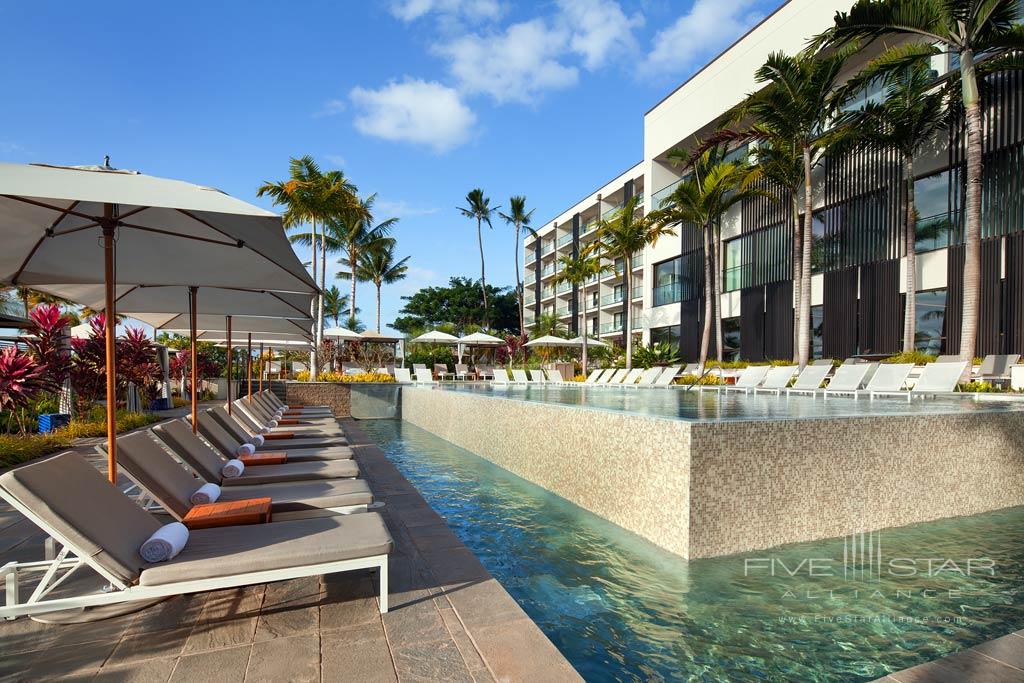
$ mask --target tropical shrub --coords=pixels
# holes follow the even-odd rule
[[[10,412],[8,417],[16,420],[20,431],[25,432],[25,409],[44,393],[54,391],[55,387],[46,374],[46,367],[42,365],[31,355],[19,352],[16,347],[8,347],[0,350],[0,409]],[[8,422],[8,432],[12,425]]]
[[[958,387],[959,391],[974,393],[998,393],[1004,391],[1003,389],[987,381],[971,381],[971,382],[959,384]]]
[[[105,358],[105,315],[99,314],[89,319],[90,336],[86,338],[75,338],[71,340],[74,353],[70,365],[70,377],[75,399],[75,414],[85,414],[104,392],[106,379]]]
[[[67,448],[72,445],[75,438],[100,437],[106,434],[105,410],[100,407],[91,411],[87,420],[73,420],[69,425],[45,434],[0,434],[0,468],[11,467],[35,458]],[[125,411],[118,411],[116,420],[118,432],[125,432],[140,428],[161,420],[160,416],[150,413],[129,413]]]
[[[911,352],[905,352],[894,355],[884,359],[880,362],[891,364],[899,364],[912,363],[916,365],[923,365],[935,361],[936,356],[919,351],[913,351]]]
[[[647,369],[656,366],[666,366],[679,362],[678,349],[665,342],[653,343],[646,346],[640,345],[636,346],[633,350],[632,358],[634,367],[638,366]]]
[[[185,391],[187,395],[191,395],[191,353],[189,349],[179,351],[170,361],[170,376],[174,378],[184,377]],[[216,362],[205,353],[197,348],[197,374],[200,379],[220,376],[221,369]]]
[[[310,372],[307,370],[303,370],[296,373],[295,377],[296,381],[303,382],[308,382],[310,379]]]
[[[456,357],[451,346],[427,344],[416,344],[411,346],[411,350],[408,350],[405,360],[406,365],[410,367],[416,363],[420,363],[425,364],[428,368],[432,368],[435,363],[441,364],[442,363],[450,366],[456,362]]]
[[[148,406],[151,398],[155,395],[157,382],[161,379],[161,369],[156,357],[156,347],[141,328],[127,328],[124,337],[118,340],[116,356],[118,386],[126,388],[129,382],[135,385],[143,406]]]
[[[55,387],[60,387],[68,376],[71,347],[67,331],[71,323],[70,317],[63,313],[59,306],[52,304],[44,304],[36,307],[28,314],[32,324],[25,339],[29,352],[43,368],[50,381]]]
[[[682,375],[675,380],[675,384],[686,385],[696,384],[705,385],[721,385],[725,383],[723,379],[719,377],[716,373],[710,373],[702,376],[691,374]]]

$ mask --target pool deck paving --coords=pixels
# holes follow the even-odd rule
[[[396,543],[390,559],[389,613],[378,613],[376,572],[351,572],[177,597],[135,613],[92,623],[51,626],[25,618],[0,623],[0,680],[186,681],[199,678],[222,681],[577,681],[580,677],[538,627],[464,545],[352,419],[343,421],[363,477],[370,485]],[[0,563],[42,559],[45,535],[5,503],[0,503]],[[105,464],[92,448],[95,439],[74,448],[102,468]]]
[[[968,681],[975,683],[1024,683],[1024,629],[938,659],[896,672],[879,679],[873,683],[960,683]]]

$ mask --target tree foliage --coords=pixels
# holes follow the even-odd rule
[[[452,277],[447,286],[428,287],[402,299],[406,302],[391,327],[405,334],[427,328],[431,329],[443,324],[450,324],[460,333],[474,326],[483,327],[489,312],[484,308],[480,282],[463,277]],[[508,331],[514,334],[519,332],[516,294],[508,288],[487,286],[489,308],[490,328],[499,331]]]

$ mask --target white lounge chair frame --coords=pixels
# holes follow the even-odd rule
[[[671,387],[678,374],[681,367],[683,367],[679,365],[665,367],[663,370],[656,378],[651,386],[658,387]]]
[[[736,384],[730,385],[701,385],[701,390],[718,390],[726,392],[738,391],[739,392],[748,393],[762,384],[771,368],[771,366],[756,366],[752,365],[743,369],[738,378]]]
[[[0,497],[46,533],[61,547],[48,543],[45,560],[33,562],[10,562],[0,567],[0,576],[5,582],[5,604],[0,607],[0,618],[11,620],[20,616],[162,598],[185,594],[267,583],[340,572],[377,568],[380,573],[379,609],[382,614],[388,612],[388,555],[379,555],[340,561],[245,573],[228,576],[172,583],[155,586],[129,585],[88,556],[19,501],[0,489]],[[110,583],[109,587],[102,592],[79,596],[45,599],[53,590],[62,584],[82,566],[88,566]],[[22,575],[43,574],[28,599],[22,602],[20,580]]]
[[[797,372],[797,366],[777,366],[770,369],[763,380],[761,385],[754,388],[754,393],[756,394],[761,392],[779,394],[786,389],[786,386]]]
[[[525,370],[521,369],[512,369],[511,372],[512,378],[510,383],[515,384],[529,384],[531,383],[527,375]]]
[[[956,394],[955,389],[959,378],[967,367],[967,361],[959,361],[957,362],[934,362],[925,366],[913,387],[908,391],[869,391],[869,398],[873,399],[877,396],[892,396],[905,397],[908,402],[917,397],[947,395]],[[938,375],[943,387],[952,387],[950,388],[932,389],[930,383],[927,387],[921,385],[936,381],[933,375]]]

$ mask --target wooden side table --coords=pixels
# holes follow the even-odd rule
[[[277,465],[287,463],[287,453],[284,451],[269,451],[267,452],[257,453],[250,455],[243,455],[238,458],[246,467],[264,465]]]
[[[273,440],[292,439],[296,436],[294,432],[279,432],[275,433],[268,433],[263,435],[265,440]]]
[[[218,527],[267,523],[271,522],[271,498],[265,497],[233,501],[227,501],[196,505],[188,512],[182,521],[189,530]]]

